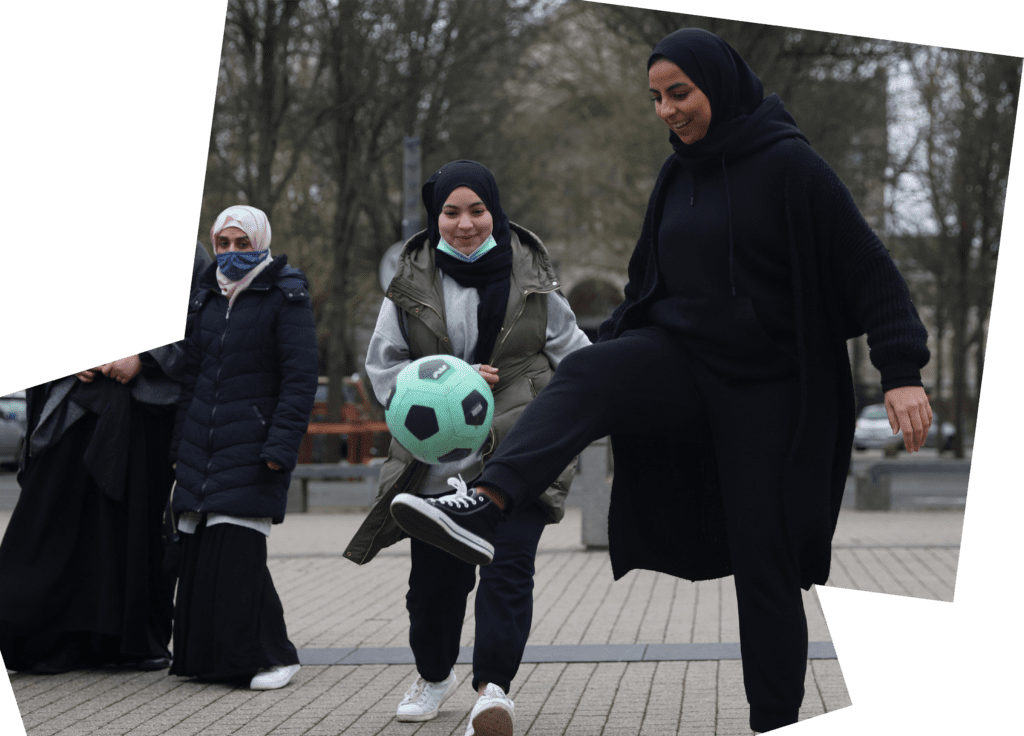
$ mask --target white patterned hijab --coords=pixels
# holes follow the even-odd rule
[[[271,228],[268,218],[264,212],[254,207],[243,205],[236,205],[223,210],[215,221],[211,231],[211,241],[215,247],[219,232],[228,227],[236,227],[244,231],[248,236],[253,245],[255,251],[268,250],[271,242]]]
[[[271,261],[270,246],[272,234],[270,223],[265,213],[260,209],[245,205],[234,205],[219,213],[211,230],[211,240],[216,254],[217,239],[221,231],[229,227],[236,227],[245,232],[253,246],[254,252],[267,251],[266,258],[237,282],[230,279],[217,269],[217,280],[223,294],[229,298],[229,308],[236,298]]]

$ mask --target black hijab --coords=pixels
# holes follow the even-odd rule
[[[430,247],[435,248],[435,261],[442,271],[462,286],[476,289],[480,298],[478,309],[478,338],[473,363],[488,364],[503,322],[511,284],[512,256],[509,220],[501,207],[497,185],[490,171],[481,164],[466,160],[457,160],[445,165],[427,180],[423,187],[422,196],[427,212],[427,234]],[[472,263],[462,261],[436,249],[440,241],[440,233],[438,223],[445,201],[454,190],[466,186],[480,197],[490,213],[493,221],[492,235],[498,245]]]
[[[711,120],[706,136],[690,145],[682,143],[675,134],[670,133],[670,139],[678,157],[683,161],[720,156],[734,135],[760,106],[764,99],[763,84],[738,53],[725,41],[713,33],[697,28],[688,28],[676,31],[662,39],[655,47],[648,61],[648,70],[662,56],[677,65],[708,98],[711,108]]]
[[[692,144],[685,144],[673,133],[669,133],[676,160],[691,183],[691,192],[697,192],[693,172],[711,165],[720,164],[725,185],[728,234],[730,287],[732,294],[736,295],[732,207],[729,191],[726,161],[788,138],[806,139],[775,93],[765,100],[762,83],[734,48],[715,34],[698,28],[687,28],[670,33],[656,45],[648,61],[648,69],[660,59],[665,58],[680,68],[710,101],[711,117],[707,135]]]

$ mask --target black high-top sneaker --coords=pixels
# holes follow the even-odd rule
[[[494,552],[493,543],[496,536],[496,528],[502,517],[502,511],[488,497],[467,489],[461,478],[451,478],[447,481],[458,489],[455,494],[436,497],[421,497],[410,494],[397,494],[390,506],[392,515],[400,527],[411,536],[433,545],[471,564],[486,565],[492,561]]]

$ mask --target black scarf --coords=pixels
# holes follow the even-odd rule
[[[504,319],[511,283],[512,262],[511,235],[508,218],[501,207],[497,185],[490,171],[478,162],[459,160],[445,165],[426,181],[423,187],[422,196],[427,212],[427,233],[430,246],[435,248],[435,260],[440,269],[462,286],[476,289],[480,299],[477,313],[478,325],[478,338],[473,363],[488,364]],[[453,190],[466,186],[480,197],[492,216],[493,224],[492,234],[497,245],[476,261],[468,263],[436,250],[440,240],[438,220],[445,202]]]

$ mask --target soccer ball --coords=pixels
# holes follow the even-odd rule
[[[400,372],[385,404],[385,419],[394,439],[417,459],[430,464],[439,464],[463,459],[480,449],[487,438],[493,417],[493,396],[484,378],[466,362],[449,355],[433,355],[416,360]]]

